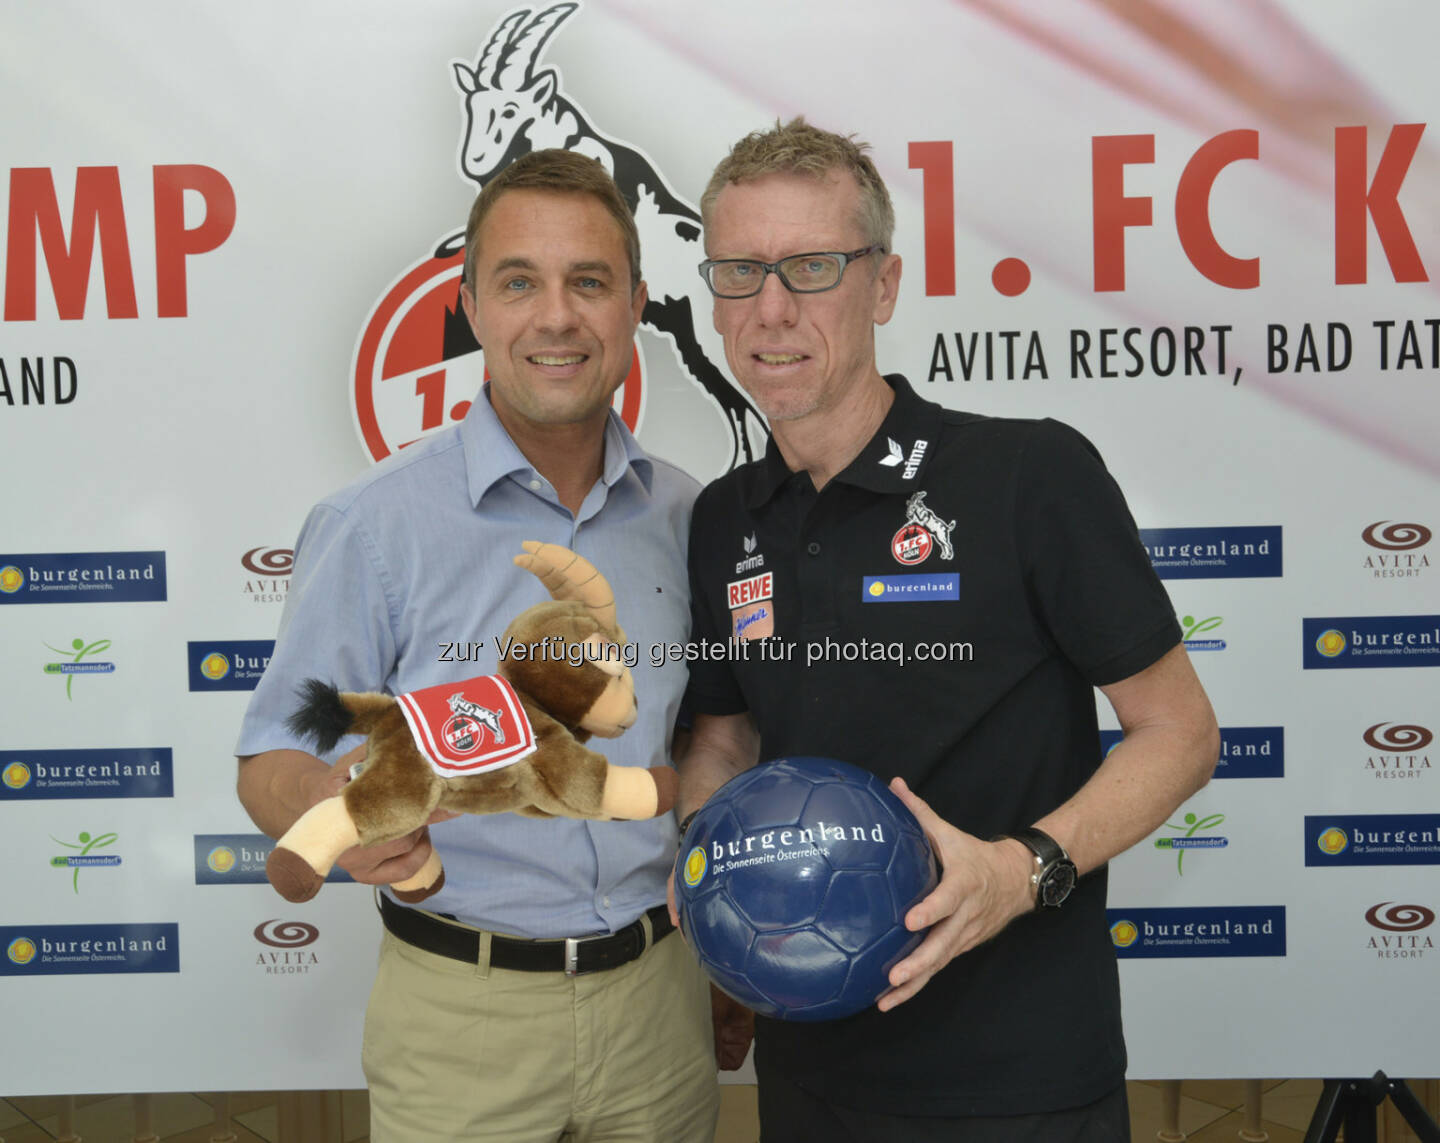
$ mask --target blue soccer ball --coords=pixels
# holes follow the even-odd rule
[[[724,991],[759,1014],[787,1020],[818,1021],[848,1016],[872,1004],[888,988],[888,971],[916,947],[925,934],[904,928],[904,914],[934,889],[938,879],[934,854],[917,820],[877,776],[851,765],[824,758],[794,757],[759,765],[732,779],[709,799],[690,824],[678,855],[674,881],[682,931],[710,978]]]

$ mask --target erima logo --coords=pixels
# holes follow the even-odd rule
[[[924,439],[917,440],[912,447],[907,460],[903,447],[892,438],[887,436],[887,455],[879,460],[879,464],[884,467],[895,467],[904,464],[902,479],[913,479],[918,471],[919,465],[928,447],[928,441]]]
[[[928,446],[928,440],[920,439],[914,443],[901,477],[906,480],[912,479],[918,471],[919,466]]]
[[[748,558],[739,561],[735,566],[735,574],[740,574],[758,569],[764,566],[764,554],[753,554],[758,544],[757,534],[752,533],[751,535],[742,539],[742,546]]]

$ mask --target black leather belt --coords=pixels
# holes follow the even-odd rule
[[[593,937],[530,941],[491,935],[490,962],[492,967],[531,972],[553,971],[576,975],[616,968],[638,958],[648,948],[641,918],[617,932]],[[396,937],[425,951],[477,965],[481,938],[480,932],[448,923],[429,914],[396,904],[383,894],[378,894],[383,925]],[[653,944],[674,930],[666,906],[659,905],[648,910]]]

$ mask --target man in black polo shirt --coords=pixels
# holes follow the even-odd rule
[[[717,169],[702,200],[714,316],[733,374],[768,418],[774,436],[765,457],[711,484],[696,503],[689,553],[695,640],[755,639],[748,653],[694,663],[688,696],[697,720],[682,774],[681,814],[694,810],[727,779],[761,759],[806,753],[839,758],[884,775],[931,835],[944,870],[941,886],[906,917],[911,928],[933,927],[919,948],[891,972],[892,990],[870,1011],[824,1025],[757,1020],[756,1062],[764,1143],[800,1140],[1128,1141],[1117,968],[1105,921],[1106,861],[1147,835],[1210,777],[1219,749],[1214,714],[1186,656],[1166,593],[1151,569],[1121,494],[1090,443],[1060,422],[996,419],[947,410],[917,397],[902,376],[882,377],[874,360],[874,325],[890,319],[900,280],[889,195],[862,146],[799,121],[742,139]],[[1126,737],[1101,763],[1093,687],[1111,702]]]

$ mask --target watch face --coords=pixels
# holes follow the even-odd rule
[[[1043,907],[1056,908],[1068,897],[1076,882],[1076,871],[1074,865],[1068,862],[1058,862],[1045,872],[1042,878],[1039,890],[1039,902]]]

